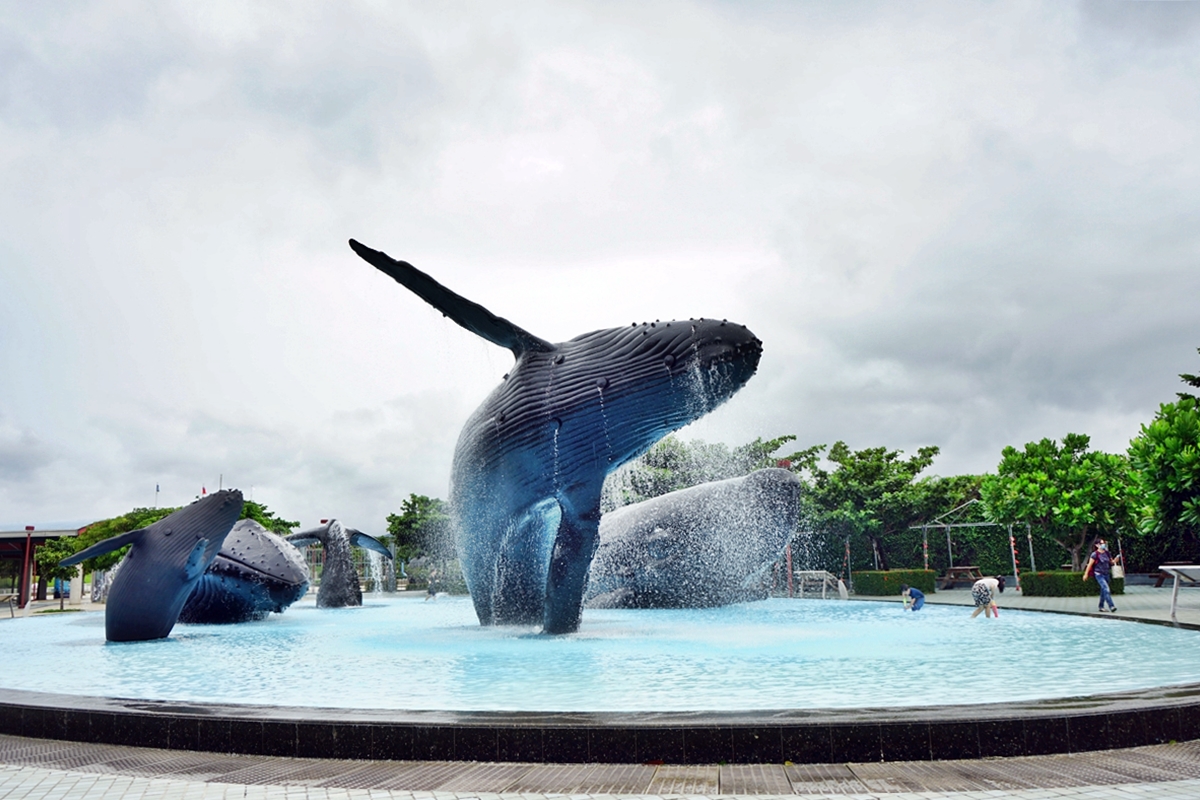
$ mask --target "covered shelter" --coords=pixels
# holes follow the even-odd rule
[[[80,529],[36,530],[34,526],[27,526],[22,530],[0,530],[0,596],[14,596],[18,607],[24,609],[32,598],[32,583],[35,570],[34,554],[37,548],[51,539],[78,536]],[[82,593],[82,584],[80,580],[78,592],[72,591],[72,602],[78,602],[77,596]]]

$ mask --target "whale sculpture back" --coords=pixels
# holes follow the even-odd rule
[[[147,527],[106,539],[61,561],[66,566],[133,544],[109,590],[105,608],[106,638],[111,641],[137,641],[164,638],[168,636],[192,590],[217,555],[227,535],[241,514],[244,499],[238,490],[223,490],[193,503]]]
[[[608,473],[644,452],[663,436],[697,419],[733,395],[756,372],[762,344],[746,327],[722,320],[659,321],[586,333],[564,343],[551,344],[445,288],[416,268],[351,240],[351,246],[359,255],[472,332],[514,352],[514,368],[466,422],[457,443],[452,468],[450,502],[459,558],[481,624],[540,624],[547,633],[571,632],[578,628],[588,570],[597,545],[601,488]]]
[[[309,572],[302,556],[296,548],[254,520],[244,519],[235,524],[216,557],[190,595],[179,617],[179,621],[187,623],[225,624],[261,620],[273,612],[280,613],[306,593],[309,583]]]
[[[757,471],[747,476],[697,485],[605,513],[600,526],[601,542],[591,570],[586,602],[587,607],[668,608],[708,607],[766,598],[762,578],[795,534],[800,520],[803,484],[795,474],[783,469],[771,468]]]

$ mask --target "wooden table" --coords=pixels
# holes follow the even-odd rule
[[[948,568],[946,575],[941,578],[942,584],[939,588],[944,589],[952,588],[957,582],[968,582],[972,584],[983,577],[980,569],[976,566],[957,566]]]

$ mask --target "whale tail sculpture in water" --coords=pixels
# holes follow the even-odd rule
[[[540,338],[443,287],[411,265],[350,240],[354,252],[468,330],[513,352],[516,362],[512,370],[465,423],[454,453],[450,496],[459,558],[481,624],[541,624],[547,633],[567,633],[578,629],[589,566],[598,542],[601,488],[608,473],[644,452],[663,436],[701,417],[734,394],[756,371],[762,344],[746,327],[721,320],[658,321],[587,333],[557,345]]]
[[[187,623],[225,624],[263,619],[273,612],[280,613],[306,593],[309,583],[309,571],[298,549],[254,520],[242,519],[234,526],[213,562],[192,591],[179,617],[179,621]]]
[[[362,593],[351,551],[352,546],[362,547],[379,553],[390,559],[394,558],[388,548],[376,539],[358,530],[346,528],[335,518],[319,527],[287,536],[284,540],[298,548],[319,542],[325,551],[316,605],[323,608],[333,608],[362,605]]]
[[[798,477],[787,470],[772,468],[757,471],[744,477],[702,484],[611,511],[603,516],[600,527],[600,545],[591,569],[586,605],[595,608],[686,608],[711,607],[767,597],[761,577],[778,558],[796,532],[800,516],[802,484]]]
[[[243,500],[241,491],[224,489],[177,511],[147,527],[108,538],[59,562],[66,567],[132,544],[109,590],[105,610],[106,636],[109,641],[137,641],[164,638],[168,636],[190,594],[220,550],[228,533],[241,515]]]

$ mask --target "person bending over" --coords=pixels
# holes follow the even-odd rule
[[[925,602],[925,595],[919,589],[903,584],[901,586],[901,592],[905,609],[911,608],[912,611],[919,611],[923,606]]]
[[[973,619],[982,611],[986,617],[998,616],[998,606],[996,602],[997,593],[1002,593],[1006,585],[1005,580],[1002,576],[982,578],[974,583],[972,589],[972,596],[976,607],[971,616]]]

